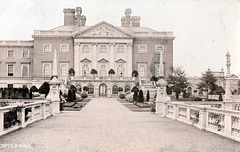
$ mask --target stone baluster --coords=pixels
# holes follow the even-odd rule
[[[25,120],[25,108],[21,108],[21,110],[18,116],[19,119],[21,123],[19,127],[21,128],[25,128],[26,127]]]
[[[177,120],[178,113],[179,109],[178,111],[178,105],[177,104],[173,104],[173,120]]]
[[[232,116],[230,115],[225,115],[224,120],[225,127],[224,128],[224,133],[229,134],[227,135],[231,135],[232,131]]]
[[[206,119],[207,121],[206,117],[207,115],[206,108],[205,107],[201,108],[200,107],[199,116],[199,127],[200,129],[205,130],[206,128],[206,122],[207,124]]]

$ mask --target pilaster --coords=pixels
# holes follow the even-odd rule
[[[128,43],[127,46],[127,75],[125,76],[130,77],[131,77],[132,71],[132,64],[133,60],[132,55],[133,50],[132,49],[132,43]]]
[[[99,44],[95,43],[92,43],[92,49],[93,47],[92,54],[92,65],[93,63],[92,68],[97,70],[97,45]]]
[[[79,72],[80,68],[80,43],[78,42],[74,44],[75,48],[74,46],[74,66],[75,74],[76,76],[80,76],[80,70]]]
[[[110,69],[114,69],[115,72],[115,65],[114,67],[115,61],[115,43],[110,43]]]

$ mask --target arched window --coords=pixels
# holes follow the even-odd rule
[[[116,85],[115,84],[112,88],[112,94],[118,94],[118,86]]]
[[[130,86],[128,85],[126,85],[124,89],[125,93],[126,92],[130,90]]]
[[[92,85],[87,86],[89,87],[88,94],[94,94],[94,86]]]

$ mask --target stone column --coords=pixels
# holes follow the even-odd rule
[[[93,50],[92,51],[92,68],[97,70],[97,43],[93,43],[92,46]]]
[[[115,68],[114,70],[115,66],[114,68],[115,60],[115,43],[110,43],[110,69],[113,69],[115,72]]]
[[[75,45],[74,50],[74,66],[73,66],[75,71],[75,75],[78,76],[80,76],[80,70],[79,72],[80,68],[80,43],[74,43],[74,47]]]
[[[132,43],[128,43],[127,46],[127,75],[125,76],[130,77],[131,77],[132,71],[132,64],[133,60],[132,56],[133,52],[132,47]]]

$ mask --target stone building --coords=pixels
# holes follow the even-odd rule
[[[159,52],[163,51],[163,57],[165,76],[171,73],[169,69],[173,64],[173,43],[174,37],[172,32],[159,32],[146,27],[141,27],[141,20],[140,16],[131,16],[132,12],[131,9],[126,9],[125,14],[121,19],[121,26],[116,26],[104,21],[91,26],[86,26],[86,18],[82,13],[82,9],[79,6],[75,9],[64,9],[64,25],[48,30],[35,30],[32,36],[34,40],[28,41],[0,41],[0,54],[1,60],[0,87],[21,87],[21,85],[26,85],[29,87],[33,85],[39,86],[45,81],[49,81],[52,73],[53,50],[57,49],[58,71],[58,75],[60,80],[64,81],[68,74],[68,70],[72,67],[75,71],[75,76],[71,83],[77,86],[80,90],[84,86],[90,86],[91,90],[89,93],[95,96],[112,96],[116,94],[116,88],[122,86],[126,91],[134,86],[134,81],[132,77],[132,71],[137,70],[141,79],[148,79],[159,74]],[[89,73],[94,68],[98,73],[97,77],[93,76]],[[115,75],[109,76],[108,72],[111,68],[115,71]]]

